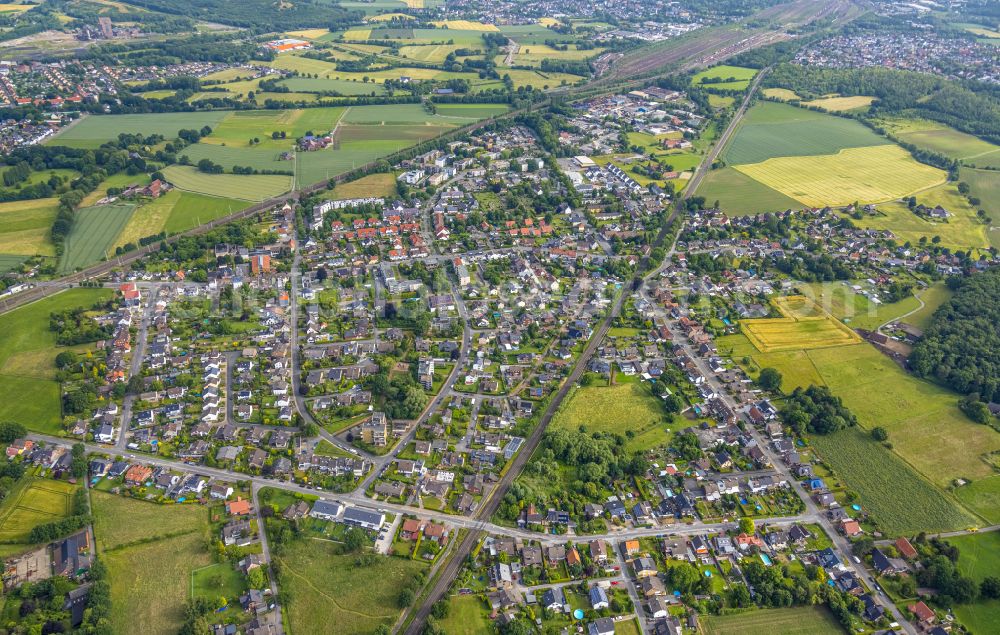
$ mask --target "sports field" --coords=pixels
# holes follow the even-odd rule
[[[109,255],[113,255],[113,248],[119,236],[128,223],[136,207],[133,203],[118,202],[111,204],[84,208],[77,211],[72,229],[64,242],[63,254],[59,262],[58,271],[64,274],[97,262]]]
[[[893,200],[945,182],[947,176],[944,171],[916,162],[908,152],[895,145],[875,145],[877,146],[845,148],[834,154],[772,158],[759,163],[736,165],[735,169],[772,188],[809,206],[846,205],[856,201],[867,203]]]
[[[68,516],[72,513],[72,494],[77,487],[62,481],[27,477],[16,484],[0,506],[0,543],[10,543],[27,544],[29,534],[34,527],[46,523],[55,521]]]
[[[97,301],[111,297],[112,290],[75,288],[0,315],[0,390],[0,420],[17,422],[34,431],[49,434],[60,434],[63,430],[59,384],[55,381],[54,359],[61,349],[57,348],[55,334],[48,329],[50,312],[78,307],[89,308]],[[24,395],[31,395],[31,399],[18,398]]]
[[[801,350],[855,344],[863,341],[853,331],[824,311],[816,304],[804,296],[776,297],[773,302],[784,317],[746,320],[739,321],[741,330],[758,350],[765,353],[796,350]]]
[[[797,157],[813,155],[831,155],[843,149],[888,144],[892,143],[855,121],[780,103],[764,101],[757,104],[749,110],[732,140],[724,150],[725,160],[732,165],[758,163],[774,157]]]
[[[722,616],[707,615],[700,618],[703,635],[771,635],[779,633],[783,635],[839,635],[844,632],[827,609],[819,607],[801,607],[795,608],[758,610]]]
[[[190,166],[169,166],[162,171],[167,180],[176,187],[182,190],[208,195],[247,201],[262,201],[282,194],[292,189],[292,177],[280,175],[259,175],[205,174]]]
[[[672,436],[670,426],[673,418],[665,412],[655,396],[650,391],[647,384],[632,382],[606,386],[577,387],[567,402],[559,410],[552,422],[553,427],[576,431],[582,426],[589,432],[612,432],[624,435],[630,429],[636,435],[627,442],[629,448],[635,450],[652,448],[669,443]]]
[[[830,111],[837,112],[848,111],[863,108],[867,108],[876,98],[868,96],[851,96],[849,97],[827,97],[804,102],[803,105],[818,107]]]
[[[58,206],[58,200],[54,198],[23,201],[16,201],[0,203],[0,254],[17,255],[21,256],[40,255],[52,256],[56,253],[49,239],[49,234]]]
[[[46,141],[46,145],[64,145],[72,147],[95,148],[107,140],[117,138],[118,133],[147,134],[160,134],[169,139],[177,137],[177,132],[182,129],[199,129],[206,125],[213,128],[229,114],[224,111],[199,111],[194,112],[139,114],[109,115],[87,115],[80,121],[67,127]]]

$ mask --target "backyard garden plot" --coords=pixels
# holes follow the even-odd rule
[[[797,157],[813,155],[830,155],[842,149],[891,144],[888,140],[880,136],[856,121],[775,102],[760,102],[751,109],[740,125],[735,136],[724,151],[726,162],[733,165],[758,163],[776,157]]]
[[[64,482],[29,477],[18,483],[0,507],[0,543],[27,543],[30,532],[36,526],[61,519],[71,514],[72,506],[71,496],[76,486]]]
[[[740,322],[741,330],[758,350],[765,353],[857,344],[863,341],[852,330],[825,312],[819,307],[803,296],[796,296],[787,298],[778,298],[773,302],[785,317],[744,320]]]
[[[54,198],[0,203],[0,254],[24,256],[37,255],[54,256],[54,248],[49,239],[49,233],[58,208],[58,200]]]
[[[736,165],[735,169],[773,189],[806,205],[819,207],[847,205],[855,201],[869,203],[893,200],[945,182],[946,172],[915,161],[909,153],[894,144],[877,146],[846,148],[834,154],[772,158],[759,163]]]
[[[292,189],[292,177],[280,175],[257,175],[205,174],[190,166],[170,166],[162,170],[166,180],[181,190],[209,195],[255,202],[265,200],[282,194]]]
[[[64,240],[63,254],[58,267],[59,273],[67,273],[97,262],[110,255],[119,235],[128,223],[136,207],[133,203],[117,203],[90,207],[77,210],[71,231]]]
[[[207,125],[214,128],[229,114],[224,111],[200,111],[198,112],[110,115],[88,115],[78,122],[67,127],[46,141],[46,145],[64,145],[72,147],[95,148],[108,140],[117,138],[119,133],[142,134],[160,134],[167,138],[175,138],[180,129],[200,129]]]

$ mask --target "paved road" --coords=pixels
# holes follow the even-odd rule
[[[152,296],[144,295],[140,309],[140,315],[135,347],[131,351],[129,378],[136,377],[140,375],[148,338],[148,332],[154,304]],[[127,432],[132,419],[132,408],[138,395],[129,393],[124,397],[117,439],[115,445],[119,450],[124,450],[127,445]],[[151,294],[152,290],[146,290],[146,294]]]

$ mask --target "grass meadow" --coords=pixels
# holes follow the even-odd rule
[[[736,134],[724,151],[725,160],[731,165],[754,164],[778,157],[800,157],[814,155],[831,155],[846,148],[855,148],[891,144],[888,140],[879,136],[858,122],[785,104],[770,102],[760,102],[748,111]]]
[[[944,183],[916,193],[915,197],[918,203],[931,207],[940,205],[949,211],[950,216],[944,221],[931,221],[916,215],[901,200],[878,204],[876,216],[865,216],[856,222],[859,226],[892,231],[900,243],[908,241],[916,245],[923,236],[929,241],[935,236],[940,236],[940,244],[956,250],[981,249],[990,246],[992,237],[996,243],[1000,236],[977,218],[977,208],[972,207],[964,196],[960,195],[954,183]]]
[[[915,161],[907,151],[896,145],[875,145],[877,146],[845,148],[835,154],[777,157],[754,163],[734,166],[736,170],[806,205],[815,207],[847,205],[855,201],[866,203],[890,201],[945,182],[946,175],[944,171]]]
[[[987,230],[987,237],[993,247],[1000,247],[1000,171],[981,170],[962,167],[960,171],[960,180],[970,184],[970,194],[980,199],[980,205],[993,220]]]
[[[449,598],[450,610],[447,618],[437,621],[442,629],[450,635],[479,635],[491,632],[492,624],[488,618],[489,609],[477,595],[454,595]]]
[[[829,611],[821,607],[798,607],[782,609],[765,609],[719,616],[705,616],[700,619],[703,635],[771,635],[778,632],[784,635],[839,635],[844,632]]]
[[[693,76],[691,81],[692,85],[700,86],[710,91],[744,91],[758,71],[757,69],[726,65],[719,65],[700,72]]]
[[[343,635],[359,635],[373,632],[380,624],[391,626],[402,612],[397,607],[397,595],[414,575],[425,569],[426,565],[408,559],[392,557],[377,557],[372,566],[360,567],[355,565],[356,555],[341,555],[337,544],[328,540],[305,538],[292,541],[275,560],[281,565],[280,586],[289,591],[292,599],[285,607],[288,622],[296,635],[318,635],[333,632]],[[315,619],[316,615],[324,615],[324,620]]]
[[[651,448],[667,444],[672,436],[668,426],[671,422],[671,417],[665,413],[661,406],[646,384],[637,382],[603,386],[577,387],[566,404],[561,407],[551,423],[553,427],[577,431],[582,425],[589,432],[612,432],[624,435],[630,429],[636,435],[626,443],[633,450]]]
[[[19,481],[0,505],[0,543],[21,545],[25,551],[30,548],[28,537],[32,529],[38,525],[55,521],[70,515],[72,508],[72,495],[77,486],[65,482],[28,477]]]
[[[98,301],[109,298],[113,293],[109,289],[71,289],[0,315],[0,390],[0,420],[19,422],[30,430],[48,434],[62,433],[62,417],[59,384],[54,380],[55,372],[54,360],[58,352],[55,334],[48,329],[50,312],[79,307],[88,308]],[[31,399],[20,399],[21,395],[31,395]]]
[[[963,574],[978,582],[988,576],[995,576],[1000,569],[1000,533],[990,532],[967,535],[948,539],[949,542],[958,547],[960,552],[958,567]],[[973,633],[988,633],[993,631],[1000,622],[1000,600],[980,600],[975,603],[955,606],[954,611],[959,620]]]
[[[211,564],[212,558],[206,547],[209,524],[208,510],[204,507],[192,505],[164,505],[93,491],[92,499],[95,539],[109,573],[112,603],[111,623],[113,632],[120,633],[132,632],[134,624],[143,624],[144,632],[165,635],[177,633],[183,621],[183,604],[190,597],[193,572]]]
[[[331,191],[327,193],[326,198],[333,200],[341,200],[374,196],[390,198],[397,195],[396,178],[394,173],[375,173],[350,182],[339,184]]]

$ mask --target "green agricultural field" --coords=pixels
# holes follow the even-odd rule
[[[972,604],[954,605],[954,612],[959,621],[967,628],[969,633],[989,633],[994,631],[997,624],[1000,624],[1000,600],[980,600]]]
[[[813,207],[848,205],[853,202],[876,203],[893,200],[946,182],[945,171],[918,162],[904,149],[895,145],[844,148],[835,154],[771,158],[759,163],[736,165],[735,169],[773,189]]]
[[[763,184],[731,167],[709,171],[694,194],[704,196],[709,203],[719,201],[720,209],[731,215],[751,215],[771,211],[784,211],[790,209],[800,209],[804,206],[799,202]]]
[[[208,159],[222,166],[227,170],[231,170],[235,166],[251,167],[258,170],[283,171],[292,171],[294,166],[293,162],[280,159],[281,151],[274,147],[261,148],[255,147],[251,148],[205,143],[197,143],[186,147],[182,151],[182,155],[186,155],[190,160],[191,164],[196,164],[203,159]]]
[[[938,282],[916,294],[920,301],[924,303],[923,307],[908,315],[902,319],[902,321],[924,330],[930,326],[934,312],[942,305],[952,297],[953,293],[943,282]]]
[[[97,201],[107,196],[107,190],[111,188],[119,188],[123,189],[135,185],[148,185],[151,179],[147,174],[130,175],[125,172],[121,172],[114,175],[110,176],[99,184],[95,190],[87,194],[81,202],[80,207],[89,207],[97,204]]]
[[[366,95],[374,94],[378,95],[386,93],[383,84],[359,82],[335,79],[294,77],[280,81],[280,84],[292,91],[305,93],[333,91],[341,95],[349,96]]]
[[[892,231],[900,243],[908,241],[918,245],[921,236],[929,241],[935,236],[939,236],[941,245],[957,250],[982,249],[990,246],[992,237],[994,243],[1000,240],[1000,234],[994,231],[977,217],[977,209],[972,207],[964,196],[960,195],[954,183],[944,183],[916,193],[916,203],[931,207],[940,205],[950,212],[951,216],[944,221],[930,221],[916,215],[901,200],[878,204],[876,216],[865,216],[855,223],[863,227]],[[916,184],[917,175],[913,172],[913,179],[906,187],[911,187]]]
[[[844,632],[827,609],[819,607],[800,607],[796,608],[758,610],[721,616],[703,616],[700,620],[704,635],[772,635],[778,633],[782,635],[840,635]]]
[[[55,334],[48,329],[50,312],[78,307],[89,308],[96,302],[110,298],[113,292],[108,289],[89,289],[80,288],[69,290],[0,315],[0,379],[0,420],[18,422],[33,431],[48,434],[62,434],[61,396],[58,383],[54,380],[55,370],[54,360],[59,351],[55,342]],[[31,399],[21,399],[22,395],[31,395]]]
[[[444,120],[443,116],[431,114],[420,104],[395,104],[391,105],[379,105],[359,107],[351,107],[344,115],[342,120],[343,124],[378,124],[382,125],[423,124],[452,125],[456,122]],[[465,119],[474,120],[481,118],[471,114]]]
[[[576,35],[559,33],[539,24],[523,24],[521,25],[501,25],[500,32],[515,40],[522,46],[527,46],[543,44],[547,41],[554,41],[562,43],[571,43],[575,41]]]
[[[389,198],[396,196],[397,192],[396,177],[393,173],[378,173],[365,176],[350,182],[339,184],[325,196],[331,200],[340,200],[373,196]]]
[[[802,98],[792,90],[783,88],[766,88],[761,91],[767,97],[778,99],[784,101],[796,101]]]
[[[248,201],[206,195],[189,192],[183,192],[177,202],[173,207],[162,229],[171,234],[184,231],[221,217],[237,212],[251,205]]]
[[[111,115],[88,115],[78,122],[65,128],[60,132],[47,140],[46,145],[64,145],[72,147],[95,148],[105,141],[116,138],[119,133],[144,134],[160,134],[167,138],[175,138],[180,129],[199,129],[207,125],[213,128],[229,114],[224,111],[201,111],[194,112],[139,114]]]
[[[753,164],[777,157],[798,157],[814,155],[831,155],[843,149],[890,144],[888,140],[879,136],[861,124],[855,121],[774,102],[760,102],[749,110],[732,140],[724,150],[724,158],[730,165]]]
[[[336,543],[322,540],[298,539],[289,544],[275,560],[280,563],[282,572],[279,584],[290,592],[291,600],[285,607],[291,631],[299,635],[319,635],[331,632],[329,625],[335,624],[337,633],[344,635],[359,635],[373,632],[380,624],[393,625],[401,611],[397,606],[397,597],[400,591],[413,577],[426,568],[424,564],[407,559],[391,557],[377,557],[373,565],[361,567],[355,565],[356,555],[340,555]],[[325,620],[316,620],[316,615],[323,615]]]
[[[854,328],[873,330],[885,323],[920,308],[920,303],[914,295],[894,303],[876,304],[844,282],[797,284],[800,290],[836,318]],[[939,304],[936,299],[940,294],[939,290],[944,288],[943,284],[938,284],[917,293],[927,304],[928,310],[933,311]]]
[[[80,209],[76,213],[76,219],[69,234],[65,239],[63,254],[57,270],[61,273],[68,273],[99,261],[109,255],[113,255],[113,248],[119,235],[128,223],[136,206],[134,203],[117,203]]]
[[[72,495],[77,486],[61,481],[27,477],[16,484],[0,505],[0,543],[19,545],[18,549],[28,550],[32,544],[28,542],[28,535],[35,526],[65,518],[72,513]]]
[[[672,417],[664,411],[661,405],[645,383],[623,383],[608,387],[578,387],[567,402],[559,410],[552,422],[553,427],[577,431],[582,425],[590,432],[612,432],[624,435],[629,429],[636,433],[628,442],[630,449],[646,449],[660,446],[670,442]]]
[[[177,188],[190,192],[256,202],[279,196],[292,188],[292,177],[277,175],[256,175],[208,174],[200,172],[196,168],[187,166],[170,166],[162,170],[166,179]]]
[[[700,72],[692,77],[691,85],[700,86],[710,91],[744,91],[758,71],[757,69],[725,65],[719,65]]]
[[[864,430],[848,429],[829,435],[815,435],[809,440],[824,461],[832,467],[838,477],[852,490],[858,494],[860,504],[878,523],[880,529],[889,536],[912,535],[921,531],[938,532],[962,529],[976,522],[974,518],[900,459],[892,452],[873,440]]]
[[[21,256],[40,255],[51,256],[55,254],[55,250],[49,239],[49,234],[57,212],[58,201],[55,197],[25,201],[19,201],[0,203],[0,254]]]

